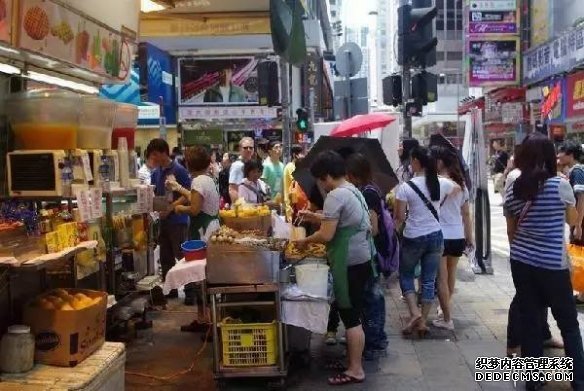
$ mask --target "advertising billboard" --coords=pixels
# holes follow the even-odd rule
[[[470,37],[468,45],[468,68],[468,75],[469,85],[475,87],[493,85],[513,85],[519,82],[520,59],[519,54],[520,50],[519,37]]]
[[[259,101],[257,69],[258,60],[253,57],[218,57],[214,58],[180,58],[178,62],[180,84],[179,93],[179,105],[186,105],[258,105]]]
[[[519,30],[519,24],[520,14],[515,0],[492,1],[478,0],[474,0],[470,2],[468,9],[469,10],[468,21],[468,33],[473,34],[517,34]]]

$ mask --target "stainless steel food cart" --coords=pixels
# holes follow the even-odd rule
[[[280,252],[233,245],[211,245],[208,250],[207,257],[207,292],[210,297],[213,340],[213,369],[218,388],[223,387],[225,379],[236,378],[271,378],[276,380],[269,385],[279,388],[284,388],[287,374],[285,354],[285,332],[281,320],[281,303],[279,281]],[[275,316],[277,355],[272,365],[257,365],[229,366],[224,361],[224,346],[220,336],[224,311],[230,307],[273,307]],[[250,300],[244,296],[254,294],[265,296],[258,300]]]

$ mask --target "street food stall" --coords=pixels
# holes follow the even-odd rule
[[[211,327],[209,332],[212,338],[214,376],[220,388],[228,379],[253,377],[272,379],[272,387],[284,387],[287,374],[289,351],[294,348],[288,339],[287,330],[290,326],[321,334],[326,332],[329,308],[328,267],[326,263],[326,251],[324,245],[314,245],[303,251],[298,250],[289,240],[296,230],[281,217],[266,206],[251,205],[238,201],[232,209],[220,211],[221,227],[210,238],[209,242],[191,251],[185,251],[185,258],[169,271],[165,282],[164,293],[191,282],[204,282],[205,297],[210,297]]]
[[[121,390],[124,384],[125,348],[121,343],[106,342],[107,319],[116,299],[121,299],[121,283],[128,270],[143,277],[149,273],[150,222],[148,218],[149,188],[137,186],[132,148],[138,111],[97,97],[99,85],[126,82],[135,48],[140,2],[101,1],[99,5],[76,1],[20,0],[2,3],[0,30],[0,78],[8,87],[2,97],[0,129],[0,280],[0,378],[2,386],[22,389],[34,385],[41,389]],[[118,261],[122,250],[128,253],[125,265]],[[114,8],[124,16],[110,15]]]

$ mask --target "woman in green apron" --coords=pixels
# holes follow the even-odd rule
[[[311,243],[326,243],[332,273],[335,298],[341,319],[346,329],[347,349],[347,367],[340,373],[328,379],[329,385],[340,385],[363,382],[365,378],[362,362],[365,339],[361,321],[363,309],[363,302],[366,285],[374,274],[372,260],[375,253],[371,232],[371,226],[368,209],[361,193],[345,179],[345,161],[339,154],[333,151],[325,151],[318,156],[311,168],[311,173],[328,193],[325,200],[322,214],[303,212],[310,220],[319,219],[320,227],[316,233],[295,243],[300,249]]]
[[[190,221],[189,240],[208,240],[214,231],[219,229],[218,215],[220,202],[220,197],[216,181],[207,174],[210,163],[210,155],[204,147],[196,146],[187,149],[185,155],[186,164],[192,177],[191,189],[186,189],[179,186],[176,190],[182,195],[181,203],[175,209],[175,213],[189,214]],[[199,331],[206,327],[204,324],[208,318],[203,309],[201,284],[195,283],[190,283],[185,286],[185,305],[192,305],[197,304],[198,308],[197,321],[180,329],[184,331]],[[176,183],[169,182],[168,187],[177,187]]]

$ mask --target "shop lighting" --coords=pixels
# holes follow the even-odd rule
[[[18,68],[14,66],[8,64],[0,63],[0,73],[8,74],[13,75],[17,75],[21,74],[21,70]]]
[[[20,54],[20,52],[19,51],[15,49],[2,46],[0,46],[0,51],[2,52],[14,54]]]
[[[141,12],[147,13],[152,12],[161,11],[165,9],[166,9],[166,7],[154,1],[150,0],[141,0]]]
[[[74,90],[90,94],[98,94],[99,90],[95,87],[89,85],[71,81],[57,77],[51,76],[33,71],[30,71],[24,76],[32,80],[43,83],[55,85],[57,86]]]

